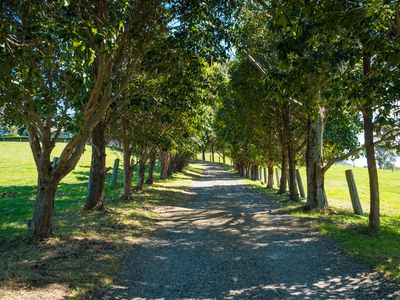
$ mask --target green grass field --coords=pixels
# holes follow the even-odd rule
[[[91,153],[91,147],[89,146],[74,171],[61,182],[57,191],[53,218],[54,236],[42,242],[33,242],[28,239],[28,222],[33,214],[37,175],[28,142],[0,142],[0,298],[14,299],[27,298],[45,299],[52,298],[53,294],[61,294],[60,298],[84,298],[87,293],[110,283],[119,266],[120,257],[136,243],[138,238],[152,231],[159,216],[151,211],[151,207],[157,205],[170,205],[183,201],[190,196],[185,191],[192,178],[199,175],[199,170],[194,163],[188,167],[184,173],[179,173],[166,180],[157,180],[152,187],[145,186],[145,193],[134,194],[134,201],[124,202],[120,200],[122,189],[122,168],[120,164],[119,181],[114,191],[109,188],[111,174],[106,177],[107,183],[105,198],[111,212],[86,212],[82,210],[86,195]],[[107,166],[112,166],[115,158],[121,158],[119,152],[107,149]],[[64,145],[59,143],[53,155],[58,155]]]
[[[27,228],[26,224],[31,217],[35,198],[37,173],[30,149],[29,144],[25,142],[1,142],[0,147],[0,210],[1,215],[0,230],[0,239],[13,238],[18,235],[27,235]],[[89,146],[78,163],[76,169],[62,180],[57,191],[55,207],[55,213],[56,231],[64,229],[62,224],[57,224],[58,220],[57,216],[62,215],[65,210],[80,208],[84,204],[90,167],[91,147]],[[107,166],[112,166],[115,158],[121,158],[119,152],[107,149]],[[106,193],[106,199],[113,199],[118,197],[118,188],[113,191],[109,189],[107,184]],[[57,156],[61,153],[64,143],[59,143],[54,150],[54,155]],[[122,184],[122,168],[119,174],[119,183]],[[107,183],[111,182],[110,181],[110,171],[107,177]]]
[[[352,210],[351,202],[345,175],[345,170],[349,169],[353,170],[353,172],[364,213],[369,211],[369,193],[368,172],[367,168],[357,167],[351,167],[338,165],[334,165],[326,172],[325,187],[329,205],[335,207],[345,209]],[[400,215],[400,171],[383,170],[379,170],[379,181],[381,204],[381,212],[385,215]],[[306,189],[306,177],[305,168],[300,168],[300,172],[302,176],[304,185]]]

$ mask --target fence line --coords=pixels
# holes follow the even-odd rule
[[[23,136],[21,137],[0,137],[0,142],[29,142],[29,137]],[[55,141],[58,142],[68,142],[72,139],[68,138],[59,138]]]

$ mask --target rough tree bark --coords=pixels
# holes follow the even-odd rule
[[[283,148],[281,154],[281,161],[282,159],[281,166],[281,175],[279,187],[278,194],[282,194],[286,193],[287,187],[288,169],[287,156],[286,149]]]
[[[35,207],[33,218],[30,224],[30,230],[34,235],[35,238],[40,239],[44,238],[52,234],[52,219],[54,204],[54,200],[58,182],[53,179],[50,172],[44,172],[38,175],[38,186]]]
[[[289,180],[289,199],[294,201],[299,202],[300,200],[297,187],[296,176],[296,152],[293,143],[293,131],[291,123],[290,108],[288,104],[284,104],[282,111],[283,127],[284,141],[286,145],[288,157],[289,173],[288,182]]]
[[[166,151],[162,151],[161,154],[161,166],[160,179],[166,179],[168,176],[168,172],[170,161],[170,154]]]
[[[267,183],[266,187],[272,190],[274,182],[273,173],[273,167],[272,148],[272,131],[270,130],[268,141],[270,146],[267,149],[267,164],[268,174],[268,178],[266,182]]]
[[[186,154],[177,154],[174,159],[173,168],[174,172],[182,172],[183,170],[187,165],[188,160]]]
[[[253,166],[254,178],[253,180],[259,180],[259,168],[257,164],[256,164]]]
[[[245,167],[243,163],[241,161],[239,164],[238,162],[238,166],[239,172],[241,177],[245,177]]]
[[[251,172],[251,178],[252,180],[256,180],[256,178],[255,165],[251,165],[251,170],[250,168]]]
[[[138,173],[137,184],[135,190],[140,192],[144,190],[144,183],[146,167],[147,157],[143,154],[141,154],[139,158],[139,166]]]
[[[127,120],[125,115],[122,115],[121,119],[122,127],[122,135],[123,157],[123,192],[122,199],[128,201],[132,200],[132,174],[133,168],[131,163],[132,151],[129,141],[127,129]]]
[[[268,164],[267,168],[268,170],[267,189],[268,188],[272,189],[274,184],[274,177],[273,170],[273,166],[272,164]]]
[[[319,107],[315,119],[309,121],[308,128],[308,135],[306,155],[307,189],[307,205],[309,209],[315,209],[319,210],[323,209],[328,205],[324,188],[323,150],[323,136],[326,120],[326,111],[324,107]]]
[[[171,156],[168,168],[167,169],[167,175],[168,177],[173,175],[174,169],[175,171],[175,167],[177,156],[178,155],[171,155]]]
[[[104,198],[104,192],[106,169],[106,139],[105,135],[106,127],[106,122],[103,120],[95,127],[92,133],[92,151],[90,172],[88,188],[88,192],[86,202],[84,209],[87,210],[91,210],[95,209],[99,210],[103,209],[105,205]]]
[[[155,156],[151,156],[150,160],[149,165],[148,175],[146,180],[146,184],[151,185],[154,183],[154,178],[153,176],[156,162],[156,158]]]
[[[373,137],[374,133],[373,114],[373,105],[371,97],[367,95],[366,100],[362,108],[362,112],[364,125],[364,132],[365,146],[369,177],[370,199],[369,229],[372,232],[376,232],[380,230],[380,200],[378,180],[378,175],[376,163],[374,142]],[[371,68],[371,54],[365,51],[363,57],[364,76],[367,80],[364,84],[368,85]]]

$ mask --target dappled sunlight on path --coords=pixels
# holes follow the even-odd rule
[[[300,298],[320,298],[329,299],[346,298],[375,299],[400,297],[397,287],[386,282],[369,267],[351,260],[337,247],[334,241],[319,234],[303,224],[304,220],[275,213],[279,206],[274,195],[268,196],[257,191],[229,171],[223,170],[216,164],[203,163],[204,173],[194,180],[188,192],[193,193],[191,199],[180,206],[165,206],[153,208],[164,218],[158,223],[160,229],[137,245],[132,253],[126,257],[126,268],[111,287],[100,295],[104,299],[180,299],[184,298],[209,299],[240,299],[257,298],[261,299]]]

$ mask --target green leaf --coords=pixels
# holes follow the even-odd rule
[[[89,65],[90,67],[93,63],[95,58],[95,51],[91,48],[89,48],[89,49],[91,53],[90,62],[89,60]]]
[[[287,25],[287,21],[284,15],[282,14],[278,17],[277,22],[277,24],[282,25],[280,26],[286,27]]]

